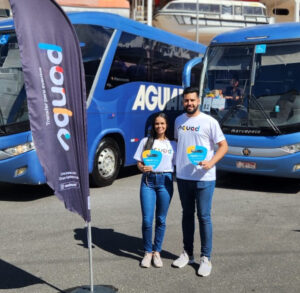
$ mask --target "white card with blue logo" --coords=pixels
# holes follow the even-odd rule
[[[145,150],[142,154],[143,161],[146,166],[153,166],[151,167],[155,170],[158,166],[160,163],[162,159],[162,154],[160,151],[154,150]]]
[[[191,145],[193,146],[189,146],[186,151],[187,153],[187,155],[190,161],[193,165],[198,165],[200,161],[201,162],[205,160],[207,153],[207,148],[206,148],[202,146],[196,145]]]

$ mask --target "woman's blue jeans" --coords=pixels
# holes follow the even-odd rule
[[[215,181],[197,181],[177,179],[178,188],[183,212],[182,217],[182,223],[183,239],[184,249],[189,255],[193,255],[194,244],[195,219],[194,221],[195,207],[197,207],[197,215],[199,222],[201,246],[201,256],[211,257],[212,245],[212,231],[211,210],[213,194],[215,186]]]
[[[140,191],[140,196],[142,215],[142,231],[144,247],[145,252],[150,252],[155,251],[160,252],[162,249],[162,245],[164,237],[166,226],[166,218],[169,206],[173,193],[173,182],[172,173],[143,173]],[[152,227],[154,216],[155,211],[155,232],[154,243],[152,246]]]

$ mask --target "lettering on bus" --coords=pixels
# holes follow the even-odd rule
[[[230,132],[234,134],[260,134],[261,132],[261,130],[259,129],[231,129]]]
[[[132,108],[132,110],[144,110],[146,109],[150,111],[158,110],[162,111],[163,110],[183,110],[182,102],[181,99],[183,91],[183,88],[173,88],[173,91],[170,87],[156,86],[152,85],[148,86],[144,85],[141,85],[138,92]]]
[[[73,115],[72,111],[66,108],[66,92],[64,86],[64,70],[60,65],[63,59],[62,47],[56,45],[43,43],[39,43],[38,47],[43,50],[47,50],[47,54],[48,60],[54,65],[50,68],[49,75],[50,79],[52,83],[51,91],[56,99],[53,98],[52,102],[53,110],[52,108],[54,120],[56,125],[59,129],[57,133],[57,138],[60,144],[65,151],[69,151],[69,146],[66,141],[70,139],[71,137],[70,131],[66,129],[69,123],[69,117]]]

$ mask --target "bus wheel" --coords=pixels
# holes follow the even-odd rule
[[[98,186],[98,187],[111,185],[116,178],[119,172],[121,163],[120,152],[119,146],[112,138],[106,138],[101,141],[99,145],[95,156],[93,168],[91,176],[93,186]]]

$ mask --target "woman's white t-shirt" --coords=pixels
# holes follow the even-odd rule
[[[155,170],[152,171],[156,172],[173,172],[174,170],[175,159],[176,151],[176,143],[177,142],[168,140],[169,139],[161,140],[155,139],[152,148],[154,150],[160,151],[162,154],[162,159],[160,163]],[[144,150],[144,147],[148,139],[147,137],[146,137],[141,140],[139,145],[134,155],[134,159],[138,161],[143,162],[142,154]]]

